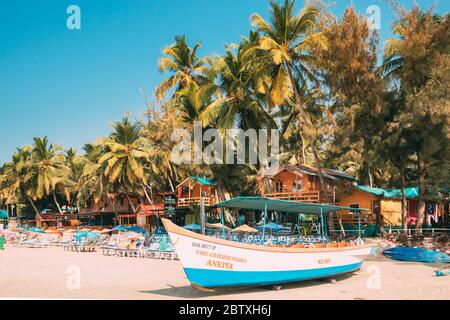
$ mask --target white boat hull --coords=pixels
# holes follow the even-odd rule
[[[164,219],[164,223],[172,242],[183,265],[184,270],[190,282],[195,285],[207,288],[237,286],[257,286],[278,284],[327,277],[350,272],[360,269],[364,257],[376,251],[376,246],[358,246],[342,248],[312,248],[308,249],[302,248],[278,248],[244,244],[200,235],[183,229]]]

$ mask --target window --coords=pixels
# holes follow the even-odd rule
[[[293,186],[292,191],[295,192],[300,192],[302,189],[302,180],[295,180],[297,181],[293,181]]]
[[[349,207],[352,208],[358,209],[360,208],[359,204],[350,204]],[[361,212],[358,210],[352,210],[351,209],[350,214],[356,214]]]

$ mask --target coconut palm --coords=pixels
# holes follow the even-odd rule
[[[307,90],[310,83],[316,82],[317,76],[313,68],[315,57],[311,48],[318,45],[325,46],[325,39],[320,32],[314,32],[320,12],[315,6],[306,6],[297,16],[294,12],[295,0],[286,0],[281,5],[271,0],[270,23],[258,14],[252,15],[251,22],[258,32],[262,35],[259,44],[254,50],[263,51],[270,62],[267,66],[267,70],[270,74],[271,82],[269,93],[271,103],[275,105],[281,105],[292,99],[295,110],[293,114],[298,114],[301,127],[311,127],[311,120],[304,108],[302,98],[302,90]],[[325,191],[324,181],[321,172],[321,166],[316,144],[316,137],[309,137],[315,163],[319,170],[320,190]]]
[[[102,147],[104,152],[98,160],[98,164],[104,168],[104,174],[110,187],[116,188],[125,194],[136,214],[136,209],[130,199],[128,193],[134,191],[137,186],[147,185],[148,181],[147,176],[144,169],[150,159],[151,153],[148,148],[149,144],[147,139],[141,135],[141,126],[137,123],[131,123],[127,117],[120,122],[113,123],[114,130],[108,138],[100,139],[99,143]]]
[[[156,94],[157,98],[159,99],[163,97],[165,93],[174,88],[177,91],[194,83],[199,84],[206,82],[207,79],[205,75],[207,71],[206,63],[206,59],[199,59],[197,55],[197,51],[201,45],[199,41],[192,49],[187,45],[186,36],[176,36],[174,44],[163,49],[164,56],[158,62],[159,70],[163,73],[170,71],[170,76],[166,79],[157,87]]]
[[[21,199],[26,199],[31,205],[36,214],[39,212],[32,197],[32,189],[30,188],[33,175],[32,171],[30,170],[31,164],[31,147],[26,146],[17,149],[17,151],[13,154],[11,162],[7,162],[3,167],[2,174],[0,177],[0,192],[5,200],[5,202],[15,202]]]
[[[65,151],[65,166],[69,169],[67,179],[67,184],[64,188],[64,192],[66,196],[68,204],[71,206],[76,205],[76,202],[74,204],[74,200],[76,201],[78,191],[79,191],[78,184],[83,173],[85,165],[87,164],[87,160],[82,156],[78,155],[75,149],[71,148]]]
[[[33,194],[33,200],[41,199],[46,196],[53,196],[53,199],[60,213],[62,213],[61,207],[56,197],[57,188],[63,188],[68,183],[67,178],[69,171],[68,167],[65,164],[65,159],[60,146],[49,144],[47,137],[33,137],[34,142],[31,157],[31,170],[33,174],[32,182]]]
[[[214,67],[217,71],[219,84],[208,84],[201,87],[199,91],[206,91],[215,92],[216,97],[202,112],[200,118],[207,125],[216,124],[221,128],[227,129],[237,127],[246,130],[252,128],[256,129],[261,128],[275,128],[276,124],[264,106],[262,97],[259,92],[255,88],[256,79],[245,59],[247,50],[247,42],[243,41],[235,51],[231,46],[227,46],[225,55],[214,62]]]

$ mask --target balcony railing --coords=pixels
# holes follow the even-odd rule
[[[204,201],[204,205],[207,206],[212,206],[214,202],[212,197],[194,197],[192,198],[179,198],[177,202],[177,206],[183,208],[193,206],[200,206],[201,200],[202,198]]]
[[[291,192],[271,193],[267,193],[262,196],[266,197],[285,200],[289,200],[303,202],[310,202],[317,203],[321,202],[321,198],[320,191],[302,191],[298,192]]]

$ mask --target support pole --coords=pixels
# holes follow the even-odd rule
[[[227,238],[225,236],[224,218],[224,207],[222,207],[221,210],[221,214],[222,230],[222,235],[223,239]]]
[[[321,230],[322,242],[324,242],[324,224],[323,209],[321,205],[320,209],[321,221]]]
[[[360,240],[361,238],[361,223],[360,219],[361,221],[360,217],[361,219],[360,214],[360,210],[357,211],[358,217],[358,236]]]
[[[267,209],[267,203],[266,203],[264,208],[264,212],[263,227],[263,241],[265,241],[265,227],[266,223]]]

